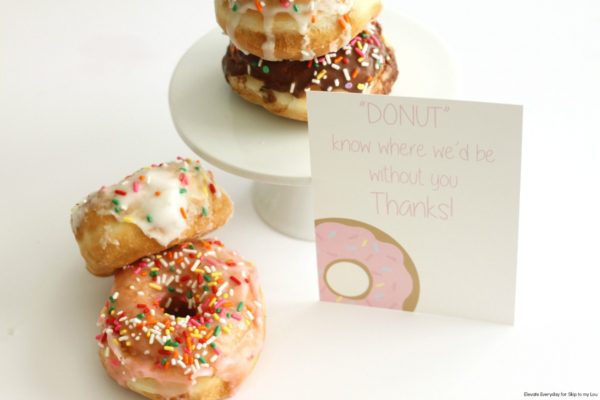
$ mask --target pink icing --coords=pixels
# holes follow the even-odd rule
[[[189,392],[200,378],[216,376],[226,383],[232,394],[251,371],[263,345],[265,331],[264,322],[265,317],[257,272],[255,266],[224,246],[217,240],[195,240],[158,254],[150,256],[122,269],[116,274],[111,296],[104,307],[98,322],[102,330],[97,338],[103,363],[109,375],[122,386],[130,387],[141,386],[145,391],[166,399],[181,396]],[[161,304],[164,296],[183,298],[188,289],[192,295],[190,299],[200,311],[195,317],[179,318],[169,317],[155,305]],[[142,322],[149,318],[162,323],[168,320],[174,328],[173,333],[159,329],[164,341],[182,340],[177,349],[180,356],[172,357],[158,339],[151,342]],[[220,325],[221,333],[213,336],[214,349],[197,341],[190,342],[192,348],[182,339],[188,334],[212,331],[205,324],[213,328]],[[181,360],[184,352],[196,358],[202,354],[207,364],[175,364],[166,368],[158,362],[164,358],[169,361]],[[211,282],[215,283],[214,290],[204,290]],[[108,307],[115,308],[109,316]],[[173,289],[173,294],[169,294],[168,287]],[[150,327],[158,326],[151,322]],[[150,272],[156,272],[154,277]],[[198,321],[193,318],[203,318]]]
[[[316,229],[320,295],[322,300],[377,307],[396,309],[405,309],[404,304],[415,286],[413,279],[405,263],[405,256],[401,248],[393,244],[378,240],[371,231],[363,227],[347,225],[339,222],[326,222],[319,223]],[[348,298],[335,293],[331,290],[325,281],[325,271],[328,266],[339,260],[355,260],[367,267],[372,279],[372,285],[366,297],[359,299]]]

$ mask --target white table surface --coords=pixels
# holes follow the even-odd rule
[[[313,244],[287,238],[265,227],[251,207],[250,182],[217,170],[215,174],[236,202],[235,218],[217,236],[260,265],[268,309],[268,341],[254,374],[247,381],[235,399],[521,399],[524,391],[600,392],[600,194],[600,3],[596,1],[517,1],[485,2],[474,0],[396,2],[388,0],[386,5],[423,23],[445,41],[458,66],[461,99],[525,104],[521,220],[516,322],[514,327],[451,318],[318,303]],[[193,155],[175,133],[168,110],[167,91],[171,72],[184,51],[213,25],[211,0],[116,0],[91,1],[0,0],[0,122],[1,234],[0,399],[133,399],[137,396],[118,387],[104,373],[96,356],[95,321],[112,281],[93,277],[86,272],[69,228],[69,207],[87,193],[151,162]]]

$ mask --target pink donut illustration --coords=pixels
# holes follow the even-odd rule
[[[418,302],[420,287],[417,271],[413,262],[406,250],[388,234],[375,227],[360,221],[340,218],[328,218],[315,221],[320,290],[321,300],[377,307],[414,311]]]

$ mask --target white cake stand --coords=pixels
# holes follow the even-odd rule
[[[243,100],[230,90],[222,74],[220,61],[225,53],[228,40],[219,29],[214,29],[195,43],[181,59],[174,72],[170,86],[169,98],[172,117],[176,128],[184,142],[203,159],[226,171],[255,181],[253,196],[256,211],[266,223],[278,231],[299,239],[312,240],[314,236],[308,135],[306,124],[277,117]],[[395,47],[400,74],[392,94],[418,97],[452,98],[455,94],[456,81],[454,65],[446,49],[437,37],[423,27],[411,20],[393,13],[386,13],[381,19],[386,38]]]

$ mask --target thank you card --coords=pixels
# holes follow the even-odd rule
[[[311,92],[309,96],[309,127],[312,175],[315,200],[315,224],[318,272],[321,299],[326,301],[475,318],[504,323],[513,323],[517,250],[522,118],[522,106],[416,98]]]

